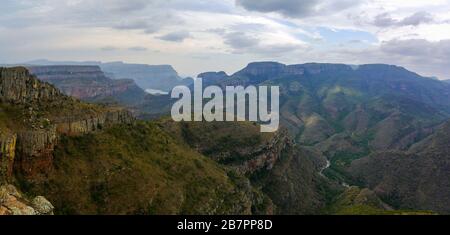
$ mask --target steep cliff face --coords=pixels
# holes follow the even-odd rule
[[[12,174],[13,165],[15,157],[16,143],[17,139],[17,135],[0,130],[0,184],[5,182],[4,181]]]
[[[86,134],[100,130],[104,128],[110,127],[116,124],[130,123],[135,120],[129,111],[122,109],[116,110],[109,110],[105,112],[94,115],[89,116],[83,119],[80,119],[69,117],[62,118],[56,125],[56,129],[58,133],[62,134],[71,135],[79,135]]]
[[[208,123],[208,122],[194,123],[188,122],[179,124],[171,121],[163,121],[161,125],[175,136],[201,153],[226,166],[244,175],[250,175],[260,170],[268,170],[272,169],[284,149],[294,144],[287,132],[283,130],[276,133],[262,134],[255,123],[228,123],[216,122]],[[235,135],[240,132],[239,136]]]
[[[62,136],[59,144],[56,148],[54,154],[54,169],[48,175],[46,181],[31,182],[25,186],[31,195],[43,195],[51,200],[55,204],[57,214],[164,214],[170,215],[177,214],[250,214],[256,211],[266,214],[270,213],[271,203],[258,189],[252,187],[246,178],[239,176],[170,136],[157,123],[143,122],[137,122],[130,125],[117,125],[100,132],[93,133],[82,137]]]
[[[11,106],[14,111],[1,110],[5,113],[12,112],[16,115],[2,115],[2,122],[8,123],[0,126],[0,181],[6,181],[11,177],[13,170],[27,179],[37,180],[39,175],[46,175],[52,166],[54,149],[58,142],[60,135],[81,135],[97,131],[115,124],[131,123],[135,120],[131,113],[121,108],[109,108],[86,104],[80,102],[63,94],[50,84],[40,81],[29,73],[25,68],[14,68],[6,69],[0,68],[0,100],[2,105]],[[88,68],[82,68],[85,73],[93,72]],[[51,73],[45,70],[40,72]]]
[[[28,68],[32,74],[36,75],[41,80],[53,84],[65,94],[79,99],[86,100],[111,98],[115,98],[117,102],[127,104],[134,103],[132,104],[138,103],[143,99],[146,94],[143,89],[139,88],[133,80],[129,79],[124,79],[114,80],[107,77],[103,72],[99,66],[86,66],[64,65],[55,65],[51,66],[29,66]]]
[[[55,128],[53,127],[46,130],[41,130],[23,131],[18,133],[18,140],[16,148],[16,153],[17,157],[14,162],[14,169],[28,179],[34,179],[38,176],[46,174],[52,166],[53,156],[53,152],[58,140],[58,135]]]
[[[0,101],[17,104],[27,104],[31,103],[53,101],[57,99],[64,97],[56,88],[51,85],[47,83],[42,83],[30,75],[29,71],[27,69],[20,67],[7,69],[5,68],[0,68]]]
[[[251,152],[244,153],[246,152],[240,153],[245,156],[249,156],[249,158],[242,163],[235,166],[238,172],[245,174],[253,174],[258,171],[263,170],[272,170],[275,165],[281,156],[283,151],[287,148],[293,146],[293,142],[286,131],[282,131],[277,133],[270,141]]]

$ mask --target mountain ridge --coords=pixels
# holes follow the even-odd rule
[[[220,86],[233,85],[279,85],[281,92],[281,108],[282,126],[279,132],[267,135],[259,133],[258,123],[175,123],[164,119],[148,122],[137,122],[119,107],[87,104],[63,94],[52,85],[39,81],[24,68],[2,69],[0,84],[1,113],[0,118],[0,179],[16,180],[21,189],[32,195],[45,195],[55,204],[57,214],[185,214],[319,214],[330,207],[329,213],[393,213],[409,213],[391,209],[431,210],[446,213],[446,209],[439,206],[446,194],[436,190],[442,181],[442,175],[428,175],[413,167],[395,170],[368,159],[399,159],[410,155],[426,166],[433,166],[435,161],[426,160],[418,149],[434,156],[444,156],[442,150],[448,140],[436,137],[436,130],[444,128],[449,116],[445,83],[425,78],[396,66],[376,65],[360,67],[330,64],[312,64],[285,66],[274,63],[268,65],[255,63],[231,76],[223,72],[201,74],[207,83]],[[427,176],[429,192],[437,192],[440,196],[434,199],[427,196],[422,204],[410,199],[418,195],[410,181],[399,181],[398,186],[406,191],[382,194],[392,189],[378,181],[377,173],[363,169],[381,169],[393,181],[401,179],[400,174],[410,175],[415,172]],[[167,96],[159,96],[158,105],[165,106]],[[347,184],[360,185],[358,189],[345,189]],[[75,177],[82,172],[87,180]],[[439,172],[445,172],[446,165],[442,164]],[[23,125],[12,120],[23,120]],[[125,190],[128,197],[121,196]],[[435,146],[430,150],[425,146]]]
[[[150,89],[168,92],[174,87],[178,85],[191,84],[193,79],[189,78],[181,78],[178,73],[173,67],[172,65],[159,65],[137,64],[127,63],[120,61],[111,62],[89,61],[85,62],[65,61],[51,61],[43,59],[45,60],[40,60],[30,61],[19,65],[28,66],[34,66],[38,65],[45,66],[60,65],[93,66],[98,66],[105,72],[107,76],[113,79],[132,79],[144,90]]]
[[[41,80],[53,84],[67,95],[75,97],[79,99],[90,101],[107,99],[108,98],[116,98],[117,102],[123,104],[132,104],[139,103],[144,97],[147,94],[135,84],[133,80],[127,79],[114,80],[107,77],[98,65],[52,65],[50,66],[27,66],[31,73],[35,75]]]

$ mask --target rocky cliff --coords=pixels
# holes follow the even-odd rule
[[[188,122],[184,123],[177,123],[170,121],[164,121],[161,125],[175,136],[179,138],[201,153],[222,164],[244,175],[250,175],[261,170],[271,170],[278,160],[282,151],[291,146],[293,146],[293,142],[286,130],[281,130],[277,133],[261,134],[257,124],[253,123],[236,123],[210,122],[192,123]],[[239,133],[238,137],[235,133]]]
[[[13,165],[15,157],[16,143],[17,139],[17,135],[7,132],[5,132],[0,129],[0,183],[4,183],[5,179],[12,174]]]
[[[277,133],[267,144],[262,146],[247,154],[247,155],[251,157],[242,164],[236,167],[239,172],[246,174],[252,174],[258,171],[263,170],[272,170],[274,166],[277,162],[281,156],[283,151],[287,148],[293,146],[293,142],[286,131],[282,131]]]
[[[14,186],[10,185],[0,185],[0,215],[53,215],[53,211],[54,207],[47,199],[41,196],[36,197],[31,200],[26,199]]]
[[[31,76],[28,70],[22,67],[15,68],[0,68],[0,101],[5,102],[16,104],[26,104],[40,102],[44,103],[45,102],[52,101],[63,98],[61,92],[51,85],[47,83],[43,83],[39,81],[34,77]]]
[[[97,131],[117,124],[132,123],[134,119],[130,112],[121,108],[110,108],[86,104],[65,95],[48,83],[42,82],[32,75],[23,67],[5,69],[0,67],[0,104],[10,107],[2,111],[3,118],[6,124],[0,125],[0,181],[7,181],[12,175],[13,171],[26,178],[36,180],[38,175],[46,175],[51,168],[53,160],[53,152],[61,135],[82,135]],[[92,72],[91,68],[82,68],[87,73]]]
[[[281,130],[283,131],[278,132],[268,141],[263,143],[259,146],[252,148],[238,148],[233,152],[228,152],[221,155],[217,155],[214,157],[220,160],[218,161],[225,161],[225,162],[229,159],[235,157],[232,155],[238,155],[242,157],[238,162],[229,165],[238,172],[246,175],[250,175],[262,170],[266,170],[268,171],[272,170],[274,166],[277,162],[285,149],[294,145],[293,141],[285,130]]]
[[[65,94],[79,99],[86,100],[96,99],[115,98],[117,102],[126,104],[133,103],[138,103],[143,99],[146,94],[142,89],[138,87],[134,81],[130,79],[121,79],[115,80],[111,79],[105,75],[99,66],[94,66],[56,65],[51,66],[27,66],[31,73],[35,75],[41,80],[53,84]]]

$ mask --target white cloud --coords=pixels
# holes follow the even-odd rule
[[[191,75],[208,70],[224,70],[231,73],[254,60],[277,60],[288,63],[308,62],[312,61],[350,63],[360,62],[393,63],[407,66],[427,75],[437,75],[444,77],[448,72],[448,58],[438,51],[447,52],[450,46],[446,42],[450,37],[450,0],[301,0],[190,0],[111,0],[106,2],[99,0],[5,0],[2,8],[7,9],[0,17],[0,62],[15,62],[43,58],[58,60],[120,60],[156,64],[173,64],[183,74]],[[430,55],[433,59],[423,58]],[[394,50],[397,46],[400,51]]]

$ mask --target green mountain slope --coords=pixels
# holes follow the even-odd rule
[[[339,179],[352,161],[377,151],[394,150],[406,150],[411,146],[430,135],[442,123],[450,117],[450,86],[443,82],[423,77],[400,67],[388,65],[370,65],[352,66],[341,64],[310,64],[286,65],[274,62],[250,63],[246,68],[230,76],[222,73],[208,73],[202,74],[205,85],[233,86],[240,85],[244,86],[253,85],[273,85],[280,86],[281,91],[280,104],[281,124],[288,129],[298,144],[315,148],[332,161],[332,168],[326,171],[329,175]]]
[[[23,187],[36,194],[44,194],[54,203],[57,213],[64,214],[252,214],[253,188],[238,185],[241,178],[230,176],[228,171],[209,159],[179,143],[163,131],[158,125],[150,123],[138,123],[133,125],[123,126],[117,126],[107,130],[81,137],[64,137],[55,150],[54,159],[54,169],[48,176],[48,180],[42,183],[30,184],[24,183]]]
[[[450,122],[441,127],[437,132],[425,140],[412,147],[409,151],[398,152],[383,152],[375,153],[365,158],[356,161],[352,163],[349,171],[355,180],[361,184],[374,190],[376,194],[395,207],[400,208],[427,210],[432,210],[437,212],[446,214],[450,213],[450,208],[448,204],[448,200],[450,196],[450,183],[448,179],[450,178],[450,134]]]
[[[278,214],[318,214],[322,208],[330,202],[334,196],[343,191],[343,187],[329,180],[319,173],[326,163],[326,159],[321,153],[305,147],[296,146],[291,139],[286,131],[282,130],[274,134],[261,134],[257,125],[250,123],[184,123],[180,125],[170,122],[164,122],[164,126],[175,136],[227,168],[236,170],[249,178],[252,185],[266,194],[276,206],[274,212]]]
[[[376,65],[357,68],[344,65],[313,64],[290,66],[273,63],[253,64],[232,76],[211,73],[202,75],[207,83],[223,85],[276,84],[281,86],[283,127],[276,133],[260,133],[258,124],[249,122],[229,123],[220,122],[178,123],[165,119],[148,122],[135,122],[130,113],[120,108],[87,104],[66,96],[50,85],[40,82],[23,68],[0,69],[0,182],[15,183],[30,198],[40,194],[46,197],[55,205],[56,214],[324,214],[409,214],[419,210],[449,213],[445,203],[448,196],[447,184],[448,126],[440,124],[447,118],[447,87],[438,81],[428,80],[398,67]],[[160,96],[151,102],[163,108],[170,106],[165,96]],[[345,183],[359,184],[362,188],[346,188]],[[437,128],[443,130],[432,135]],[[150,104],[146,109],[154,110]]]

